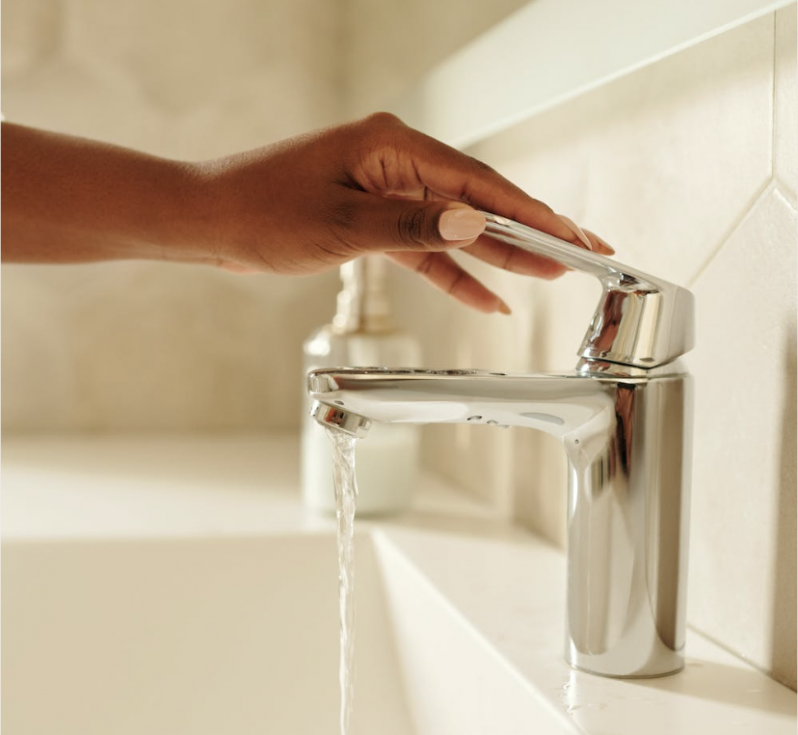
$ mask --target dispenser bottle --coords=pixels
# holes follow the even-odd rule
[[[419,367],[421,350],[416,339],[397,327],[392,319],[386,288],[386,262],[382,256],[368,255],[343,265],[340,270],[343,287],[337,298],[337,311],[331,324],[325,325],[310,335],[303,345],[305,375],[309,370],[326,367]],[[358,491],[358,515],[399,514],[410,505],[417,472],[419,448],[419,427],[408,424],[382,424],[374,423],[367,436],[356,443],[355,462]],[[333,483],[332,444],[324,429],[309,416],[310,405],[306,397],[302,433],[302,459],[301,476],[303,501],[306,507],[321,513],[335,513],[335,499]]]

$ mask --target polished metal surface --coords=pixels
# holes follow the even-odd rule
[[[362,416],[340,408],[316,401],[311,406],[310,415],[321,425],[329,428],[333,428],[350,435],[360,438],[366,436],[371,425],[371,421]]]
[[[694,345],[694,302],[691,291],[619,263],[609,258],[580,248],[547,234],[490,213],[484,213],[488,222],[486,233],[494,238],[558,262],[568,267],[593,275],[601,281],[603,289],[601,298],[583,340],[579,353],[584,358],[604,360],[644,368],[651,368],[671,361],[688,352]]]
[[[560,439],[569,463],[566,659],[574,668],[613,677],[651,677],[674,673],[683,667],[686,598],[692,415],[692,381],[679,362],[662,356],[688,349],[692,342],[692,301],[689,292],[624,268],[616,273],[618,283],[633,277],[643,293],[657,295],[652,303],[642,296],[643,310],[659,309],[656,322],[637,328],[638,339],[614,341],[600,357],[584,353],[573,373],[538,375],[511,374],[470,370],[360,369],[331,369],[312,371],[307,379],[317,421],[363,437],[370,422],[465,423],[534,428]],[[562,244],[569,249],[567,265],[596,272],[608,259]],[[623,312],[638,301],[616,301],[611,288],[604,287],[610,303],[623,303],[619,325],[633,330]],[[656,336],[663,327],[669,338]]]

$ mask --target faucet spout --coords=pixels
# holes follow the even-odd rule
[[[368,427],[363,422],[434,424],[441,423],[463,423],[534,428],[561,437],[612,411],[612,402],[607,395],[607,386],[612,380],[586,380],[577,373],[558,375],[515,375],[482,371],[438,370],[333,369],[312,371],[308,377],[309,394],[315,401],[313,415],[321,423],[365,436]]]
[[[322,427],[331,428],[357,438],[362,438],[366,436],[372,422],[364,417],[346,410],[325,404],[315,400],[311,408],[311,415]]]
[[[538,429],[559,438],[564,447],[569,466],[568,533],[568,592],[566,622],[566,659],[575,668],[614,677],[648,677],[674,673],[682,668],[685,624],[691,409],[691,380],[676,363],[652,370],[621,374],[584,371],[554,375],[527,375],[455,370],[329,369],[312,371],[307,378],[316,421],[364,437],[371,422],[470,423]]]

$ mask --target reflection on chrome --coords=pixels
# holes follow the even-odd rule
[[[531,428],[551,434],[562,442],[569,464],[566,660],[577,669],[614,677],[649,677],[674,673],[682,668],[685,626],[692,410],[692,381],[677,359],[692,346],[692,295],[687,291],[539,233],[494,217],[487,232],[517,239],[523,235],[526,248],[598,276],[604,285],[603,297],[580,350],[581,359],[575,371],[562,374],[529,375],[450,370],[419,370],[380,368],[316,370],[307,376],[316,420],[360,436],[367,435],[369,422],[470,423]]]

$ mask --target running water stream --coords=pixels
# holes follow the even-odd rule
[[[341,696],[340,715],[340,735],[348,735],[353,704],[354,684],[354,521],[356,507],[357,489],[355,478],[355,437],[341,431],[326,429],[333,445],[334,482],[336,501],[337,539],[339,571],[340,658],[339,675]]]

